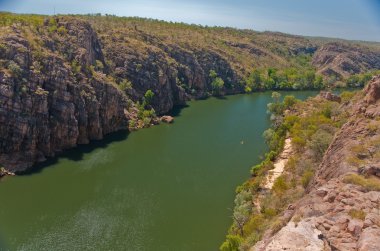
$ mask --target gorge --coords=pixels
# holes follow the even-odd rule
[[[296,236],[300,242],[318,246],[314,250],[375,250],[379,227],[376,205],[379,205],[378,174],[379,95],[380,43],[304,37],[274,32],[261,32],[218,27],[207,27],[139,18],[125,18],[108,15],[60,15],[52,16],[0,13],[0,165],[2,173],[16,173],[15,177],[3,177],[0,182],[0,249],[9,250],[107,250],[215,250],[222,244],[221,250],[278,250],[284,247],[296,250],[287,236]],[[273,179],[273,192],[262,187],[261,179],[270,175],[271,164],[281,153],[285,138],[291,135],[297,160],[287,161],[282,172]],[[339,98],[328,92],[302,103],[283,96],[292,95],[302,100],[318,94],[321,89],[340,87],[365,87],[359,94],[345,93]],[[316,232],[317,239],[300,238],[298,224],[304,229]],[[168,114],[175,116],[174,124],[159,124],[159,117]],[[263,207],[256,208],[254,203],[261,194]],[[312,149],[311,144],[316,142],[318,149]],[[349,199],[360,194],[360,200]],[[242,222],[235,212],[244,216]],[[334,189],[344,189],[335,195]],[[360,149],[358,142],[366,146]],[[339,230],[331,226],[339,224]]]

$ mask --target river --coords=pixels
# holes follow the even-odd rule
[[[222,99],[214,98],[198,101],[190,101],[188,107],[178,110],[173,125],[163,124],[131,133],[121,132],[107,136],[104,140],[96,142],[67,151],[58,157],[49,160],[32,173],[26,175],[2,179],[0,183],[0,242],[4,250],[96,250],[199,251],[218,250],[232,221],[230,216],[232,212],[235,188],[249,177],[250,167],[258,163],[267,149],[262,134],[270,125],[266,109],[267,105],[271,100],[271,92],[229,96]],[[301,99],[316,94],[316,92],[305,91],[289,93]]]

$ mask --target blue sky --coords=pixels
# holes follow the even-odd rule
[[[335,37],[360,40],[380,41],[380,0],[319,0],[315,1],[303,0],[196,0],[189,1],[181,0],[72,0],[0,0],[0,10],[22,13],[54,14],[54,7],[57,13],[65,14],[69,13],[80,14],[92,13],[115,14],[119,16],[134,16],[147,17],[165,20],[199,24],[213,26],[227,26],[241,28],[247,28],[262,31],[267,30],[284,32],[294,34],[317,36]]]

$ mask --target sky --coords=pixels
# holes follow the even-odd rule
[[[120,16],[134,16],[145,17],[169,21],[215,26],[225,26],[262,31],[277,31],[294,34],[312,36],[334,37],[355,40],[380,41],[380,0],[245,0],[195,0],[189,1],[179,0],[59,0],[0,0],[0,11],[7,11],[19,13],[54,14],[84,14],[91,13],[114,14]]]

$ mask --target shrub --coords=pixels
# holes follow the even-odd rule
[[[101,61],[97,60],[96,59],[95,68],[97,71],[103,71],[104,67],[103,63]]]
[[[80,73],[81,71],[81,66],[77,60],[73,60],[71,63],[71,68],[73,73],[76,74]]]
[[[302,176],[301,181],[302,186],[306,189],[312,179],[314,175],[314,171],[313,171],[309,169],[310,170],[305,170],[305,171]]]
[[[240,236],[236,235],[227,235],[226,237],[226,241],[219,247],[220,251],[239,251],[239,247],[243,240]]]
[[[278,177],[274,182],[272,189],[275,193],[276,194],[280,196],[284,194],[287,189],[289,188],[286,181],[285,177],[282,175]]]
[[[149,89],[149,91],[148,89],[144,95],[144,101],[145,105],[150,105],[151,102],[154,96],[154,95],[153,91]]]
[[[319,161],[320,160],[322,159],[323,155],[332,141],[333,137],[332,135],[324,130],[320,129],[312,136],[310,141],[308,143],[308,147],[312,150],[315,160]]]
[[[364,188],[369,191],[380,191],[380,182],[377,178],[371,177],[370,178],[366,178],[357,174],[349,174],[344,177],[343,182],[347,183],[352,184],[358,185]]]
[[[68,31],[67,30],[64,26],[60,26],[57,30],[57,32],[61,35],[66,35]]]
[[[8,65],[8,69],[9,69],[13,77],[18,78],[20,78],[22,75],[22,70],[20,66],[15,62],[14,61],[10,61]]]
[[[145,117],[144,116],[143,121],[144,126],[149,126],[151,122],[151,118],[149,117]]]
[[[249,235],[254,236],[255,242],[261,239],[262,234],[266,226],[265,222],[265,218],[261,214],[257,214],[252,217],[249,220],[244,227],[244,232],[246,235],[247,236]]]
[[[267,218],[272,218],[277,215],[276,209],[272,208],[265,208],[262,213],[263,213],[264,217]]]
[[[53,32],[57,31],[57,23],[55,19],[54,18],[50,18],[48,24],[48,31],[49,33],[53,33]]]
[[[292,108],[290,107],[294,106],[297,102],[297,99],[293,96],[291,96],[287,95],[287,97],[286,95],[283,101],[284,107],[286,109]]]
[[[132,87],[132,83],[126,79],[125,79],[123,80],[122,80],[118,86],[120,90],[124,91],[126,90],[130,90],[134,87]]]
[[[366,213],[365,212],[361,210],[351,209],[348,213],[352,218],[361,219],[359,220],[364,220],[366,216]]]
[[[209,76],[210,76],[212,80],[211,84],[212,90],[214,94],[219,94],[220,90],[224,87],[224,82],[222,78],[218,77],[217,73],[213,70],[210,70]]]
[[[356,92],[353,92],[345,91],[341,93],[340,96],[343,102],[347,102],[349,101],[355,96]]]

